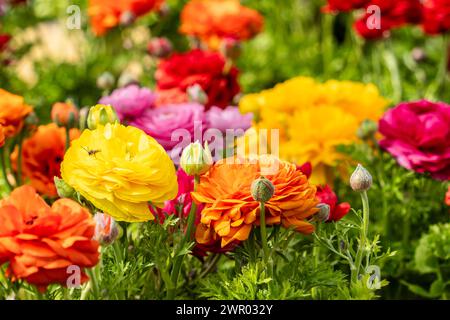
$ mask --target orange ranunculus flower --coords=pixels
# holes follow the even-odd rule
[[[25,104],[23,97],[13,94],[7,91],[0,88],[0,123],[4,128],[4,133],[6,137],[10,137],[15,135],[22,129],[24,120],[33,110],[31,106]]]
[[[57,197],[57,192],[54,183],[54,176],[60,177],[60,166],[65,154],[65,143],[66,141],[65,128],[59,128],[56,124],[52,123],[51,124],[39,126],[34,134],[23,142],[22,155],[22,173],[24,181],[29,180],[29,182],[41,195],[45,195],[51,197]],[[18,149],[11,154],[11,161],[13,165],[13,169],[17,171]],[[71,129],[71,140],[75,139],[79,137],[79,131],[76,129]]]
[[[4,129],[2,125],[0,123],[0,147],[2,147],[4,145],[5,141],[6,137],[5,139]]]
[[[241,5],[239,0],[191,0],[183,9],[181,16],[181,24],[180,31],[185,34],[195,36],[203,40],[213,49],[217,49],[221,39],[228,38],[239,40],[246,40],[252,38],[262,30],[264,21],[262,16],[255,10],[246,7]]]
[[[74,120],[78,120],[79,113],[78,109],[73,103],[69,102],[56,102],[52,107],[51,115],[52,121],[61,125],[67,125],[71,116],[72,113],[73,115]]]
[[[275,185],[275,192],[273,196],[266,204],[266,224],[271,225],[282,224],[285,228],[293,227],[296,231],[306,234],[313,232],[315,227],[305,220],[312,216],[317,210],[316,187],[308,182],[307,177],[293,164],[280,160],[274,156],[264,155],[253,159],[233,158],[224,159],[216,163],[207,174],[203,175],[196,191],[191,194],[195,202],[205,204],[201,217],[201,222],[196,231],[196,239],[201,244],[211,244],[220,236],[222,247],[237,241],[243,241],[247,239],[254,225],[259,225],[259,203],[252,198],[251,191],[251,185],[253,181],[263,175]]]
[[[88,13],[93,31],[98,36],[104,35],[106,32],[120,24],[121,20],[127,20],[122,14],[130,14],[134,17],[139,17],[153,10],[159,9],[164,0],[93,0],[89,0],[88,9]]]
[[[14,190],[8,198],[0,201],[0,264],[9,262],[7,274],[14,280],[21,279],[35,285],[41,290],[45,290],[48,285],[54,283],[66,285],[68,279],[75,271],[68,272],[68,266],[76,266],[80,268],[88,268],[96,265],[99,259],[98,242],[92,239],[95,229],[95,224],[89,212],[74,201],[67,199],[61,199],[55,202],[52,207],[48,206],[31,186],[23,186]],[[80,284],[88,279],[84,272],[80,269]]]

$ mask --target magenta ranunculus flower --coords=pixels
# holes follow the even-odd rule
[[[251,113],[244,114],[240,113],[239,108],[234,106],[228,106],[227,108],[223,109],[216,107],[212,107],[206,114],[206,118],[209,124],[210,128],[215,128],[225,133],[227,129],[232,129],[234,130],[241,129],[244,131],[250,128],[252,124],[253,114]]]
[[[183,148],[195,140],[202,140],[203,134],[207,127],[204,109],[202,105],[194,103],[183,103],[181,104],[168,105],[161,107],[147,110],[139,117],[129,122],[129,124],[141,129],[160,143],[165,149],[177,165]]]
[[[156,99],[156,95],[150,89],[133,84],[125,87],[114,90],[110,96],[106,96],[100,99],[99,104],[112,105],[115,109],[121,121],[130,121],[142,115],[143,112],[154,107],[154,103]]]
[[[177,172],[178,188],[178,193],[175,199],[166,201],[162,209],[158,208],[151,208],[151,211],[157,215],[160,223],[163,223],[167,215],[175,215],[179,216],[182,215],[185,219],[189,215],[192,205],[192,201],[191,192],[194,191],[194,177],[187,175],[180,167]],[[203,209],[203,205],[200,205],[197,210],[196,225],[200,220],[200,213]]]
[[[384,137],[379,143],[381,147],[393,155],[401,166],[419,173],[430,173],[432,177],[441,180],[450,180],[450,105],[442,102],[433,102],[425,100],[414,102],[408,102],[402,103],[394,108],[387,111],[379,123],[379,131]]]

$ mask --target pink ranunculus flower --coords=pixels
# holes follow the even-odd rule
[[[194,103],[183,103],[181,104],[168,105],[154,109],[147,109],[140,117],[129,122],[129,124],[141,129],[160,143],[168,153],[177,165],[183,148],[195,140],[202,140],[203,134],[207,127],[204,109],[202,105]]]
[[[394,156],[400,165],[408,169],[421,173],[430,173],[432,177],[441,180],[450,180],[450,105],[442,102],[433,102],[425,100],[414,102],[410,102],[402,103],[392,109],[388,110],[379,122],[379,131],[385,137],[379,142],[380,146]]]
[[[187,218],[190,212],[192,204],[191,192],[194,191],[194,177],[187,175],[180,167],[177,172],[178,188],[178,193],[176,197],[172,200],[166,201],[164,207],[155,209],[151,208],[152,212],[156,214],[160,223],[164,222],[167,215],[176,215],[181,217],[179,218]],[[195,225],[199,223],[201,217],[200,214],[203,208],[203,204],[197,208],[197,213]]]
[[[244,131],[250,128],[252,124],[253,114],[251,113],[244,114],[240,113],[239,108],[234,106],[229,106],[224,109],[219,108],[214,106],[206,113],[206,118],[211,128],[215,128],[225,133],[227,129],[232,129],[234,130],[241,129]]]
[[[134,84],[114,90],[110,96],[106,96],[100,99],[99,104],[112,105],[115,109],[121,121],[130,121],[141,116],[145,111],[154,107],[156,96],[150,89],[143,87],[142,88],[135,84]]]

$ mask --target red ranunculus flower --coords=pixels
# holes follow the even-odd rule
[[[1,52],[6,49],[8,42],[10,41],[11,37],[9,34],[0,34],[0,52]]]
[[[423,4],[423,28],[426,33],[431,34],[437,34],[444,33],[450,31],[450,0],[425,0]]]
[[[322,9],[326,12],[336,12],[334,11],[346,12],[362,8],[367,4],[369,3],[369,0],[328,0],[328,4]]]
[[[434,102],[423,100],[422,101],[402,103],[386,112],[379,123],[379,131],[384,137],[379,143],[381,147],[395,157],[400,165],[408,169],[421,173],[430,173],[434,178],[442,180],[450,180],[450,105],[442,102]]]
[[[241,91],[237,81],[238,71],[236,67],[231,67],[228,72],[224,72],[225,64],[225,60],[219,53],[195,49],[186,53],[178,54],[174,54],[167,59],[161,61],[155,75],[157,82],[157,104],[162,105],[172,103],[186,102],[188,98],[186,91],[190,86],[197,84],[204,90],[208,97],[208,101],[206,105],[207,109],[212,106],[217,106],[223,108],[230,105],[235,95]]]
[[[422,5],[420,0],[373,0],[366,6],[367,13],[361,18],[355,22],[354,27],[358,34],[366,39],[375,39],[382,38],[390,29],[401,27],[407,24],[416,24],[421,22],[422,18]],[[380,21],[379,28],[376,28],[376,24],[373,23],[376,18],[375,11],[369,10],[370,6],[374,6],[380,8]]]
[[[316,196],[320,202],[329,205],[330,209],[330,214],[327,221],[328,222],[334,221],[335,222],[340,220],[350,211],[351,207],[349,203],[345,202],[338,204],[338,200],[337,196],[333,190],[327,185],[323,186],[318,186]]]

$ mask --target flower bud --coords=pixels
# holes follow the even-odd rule
[[[119,230],[117,224],[114,219],[110,216],[106,214],[102,213],[96,213],[94,216],[94,220],[96,224],[95,229],[94,240],[98,241],[102,246],[107,246],[111,244],[118,238],[119,234]]]
[[[113,107],[110,105],[104,105],[98,104],[90,108],[87,119],[87,125],[90,130],[94,130],[100,125],[105,125],[109,123],[114,123],[119,121],[117,114]]]
[[[415,47],[412,51],[411,53],[413,60],[417,63],[423,62],[423,61],[427,59],[425,51],[421,48],[419,47]]]
[[[173,47],[172,46],[171,42],[166,38],[164,37],[160,37],[162,38],[155,38],[151,39],[149,43],[147,48],[150,55],[157,58],[165,58],[169,56],[172,52]]]
[[[166,3],[162,3],[158,9],[157,12],[161,18],[167,17],[169,14],[171,10],[168,4]]]
[[[36,127],[39,123],[39,119],[36,114],[35,112],[31,112],[26,118],[25,120],[25,124],[27,127],[32,129]]]
[[[360,126],[357,131],[357,136],[361,139],[367,139],[371,137],[378,131],[378,127],[377,123],[371,120],[367,119],[360,124]]]
[[[252,182],[251,187],[251,192],[252,196],[256,201],[265,203],[271,199],[275,191],[275,187],[271,181],[264,177],[260,177]]]
[[[369,190],[372,185],[372,178],[371,174],[361,165],[359,163],[357,167],[355,170],[352,174],[350,178],[350,185],[354,191],[365,191]]]
[[[65,103],[59,102],[55,103],[52,107],[51,116],[53,122],[60,126],[65,126],[74,127],[77,120],[78,120],[79,114],[78,108],[70,101]]]
[[[134,13],[130,11],[124,11],[120,16],[120,25],[125,26],[129,26],[135,21],[136,17]]]
[[[220,51],[224,57],[225,57],[234,61],[234,60],[238,59],[241,54],[242,50],[241,42],[238,40],[230,38],[226,38],[222,40],[220,47]]]
[[[110,89],[114,86],[115,82],[115,79],[113,75],[109,72],[103,72],[97,79],[97,87],[101,89],[106,90]]]
[[[199,84],[194,85],[187,88],[187,94],[190,102],[195,102],[204,105],[206,105],[208,101],[208,96]]]
[[[73,198],[76,192],[75,190],[62,179],[59,178],[55,176],[54,179],[54,183],[56,187],[57,191],[58,194],[60,198]]]
[[[187,174],[191,176],[196,175],[200,175],[205,173],[209,170],[213,163],[212,156],[208,146],[207,142],[205,142],[204,149],[198,141],[195,142],[190,144],[183,150],[180,161],[180,166]]]
[[[81,131],[84,131],[87,127],[87,120],[90,108],[91,107],[83,107],[79,112],[79,127]]]
[[[329,205],[324,203],[321,203],[317,205],[317,207],[319,210],[315,215],[315,219],[318,221],[324,222],[328,221],[330,214],[330,207]]]

